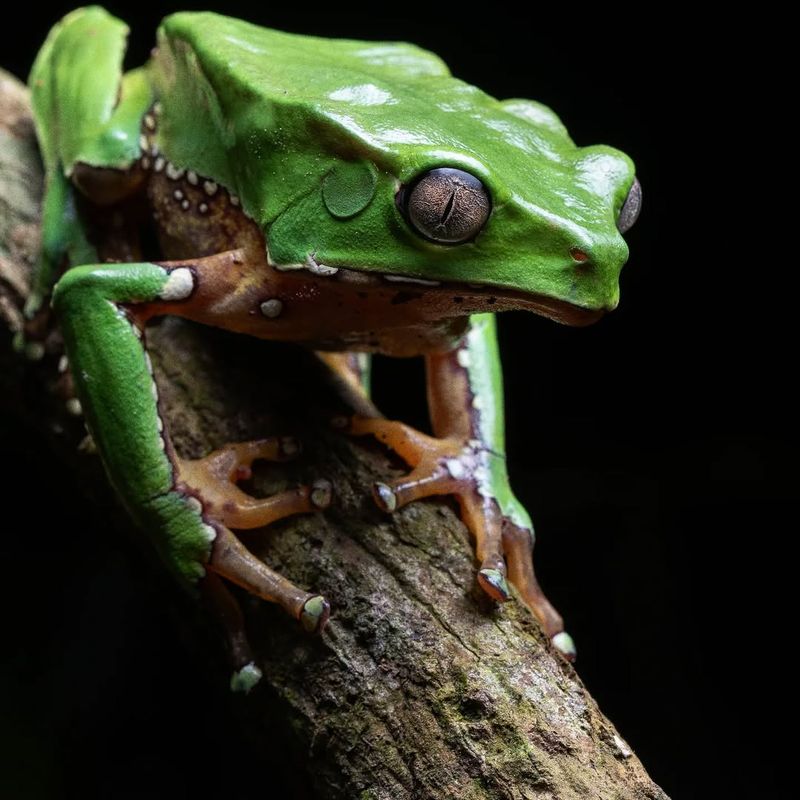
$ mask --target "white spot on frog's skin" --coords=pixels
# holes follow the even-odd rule
[[[166,164],[165,159],[161,156],[156,158],[154,165],[154,172],[161,172]]]
[[[194,288],[194,277],[190,269],[182,267],[174,269],[170,272],[166,282],[159,293],[160,299],[170,302],[186,299],[192,292]]]
[[[142,340],[143,336],[143,331],[135,324],[131,324],[131,327],[133,332],[137,339]]]
[[[460,460],[455,458],[445,460],[445,465],[452,478],[460,481],[466,474],[466,467]]]
[[[396,275],[383,275],[384,279],[393,282],[398,282],[416,284],[426,286],[437,286],[441,285],[441,282]]]
[[[457,351],[456,357],[458,365],[464,369],[468,369],[470,365],[470,351],[466,348],[462,348]]]
[[[332,276],[339,272],[338,268],[325,265],[317,262],[313,256],[309,254],[306,260],[306,268],[313,274],[320,276]]]
[[[80,401],[76,398],[71,398],[66,401],[66,408],[69,414],[76,416],[80,416],[82,413],[82,409]]]
[[[260,304],[260,310],[263,316],[273,319],[278,317],[282,313],[283,307],[282,301],[277,298],[272,298],[265,301]]]
[[[185,211],[189,209],[190,205],[190,204],[189,200],[185,199],[184,199],[181,204],[181,208]]]
[[[151,381],[151,394],[155,402],[158,403],[159,399],[159,393],[157,385],[155,381]]]
[[[150,154],[154,157],[158,156],[160,151],[158,145],[155,143],[151,143]]]
[[[198,177],[196,172],[192,170],[188,170],[186,174],[187,181],[194,186],[198,186]]]
[[[152,110],[155,115],[157,116],[161,114],[163,109],[162,103],[158,100],[153,106]]]
[[[193,511],[199,514],[202,514],[203,510],[202,504],[198,498],[194,496],[190,495],[186,497],[186,505]]]
[[[141,165],[144,170],[149,170],[151,165],[151,161],[150,157],[146,156],[143,156],[141,160]]]
[[[209,208],[208,204],[204,203],[200,203],[198,207],[198,209],[199,213],[204,214],[208,213]]]
[[[481,396],[476,394],[473,398],[472,405],[474,409],[479,410],[482,408],[483,402]]]
[[[66,372],[69,366],[68,359],[66,355],[62,355],[59,360],[58,365],[58,372],[62,374]]]
[[[159,448],[163,451],[167,450],[166,449],[166,442],[163,436],[158,436],[158,442]]]
[[[154,131],[156,127],[156,122],[154,117],[150,114],[146,114],[144,118],[144,123],[146,128],[151,131]]]
[[[633,752],[628,745],[623,741],[619,735],[615,733],[613,736],[614,743],[618,749],[623,758],[627,758],[633,755]]]
[[[230,195],[230,203],[235,206],[239,206],[240,204],[240,199],[237,195],[231,194]]]
[[[146,152],[149,147],[149,140],[143,133],[139,139],[139,143],[141,150]]]
[[[208,542],[211,543],[215,540],[217,536],[217,532],[213,526],[209,524],[203,524],[202,526],[203,532],[206,537]]]
[[[166,165],[166,174],[169,179],[174,180],[179,180],[184,176],[185,172],[185,168],[178,168],[169,161]]]
[[[149,373],[152,376],[154,373],[152,362],[149,353],[145,350],[144,355],[145,363]]]
[[[206,180],[203,184],[203,188],[205,192],[209,197],[215,195],[218,190],[218,184],[212,181]]]
[[[162,419],[160,415],[157,415],[157,430],[161,433],[163,432],[164,428],[164,424]]]
[[[175,200],[180,201],[184,199],[184,194],[180,189],[176,189],[173,193],[173,196]]]

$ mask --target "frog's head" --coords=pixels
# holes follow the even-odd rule
[[[641,204],[641,191],[630,158],[608,146],[576,147],[553,111],[535,102],[517,100],[498,102],[473,88],[449,78],[421,85],[411,97],[396,98],[376,85],[348,87],[349,106],[332,104],[320,138],[339,156],[323,180],[318,197],[305,201],[302,216],[314,220],[314,230],[299,253],[289,256],[289,262],[311,259],[313,263],[381,274],[391,280],[434,281],[451,290],[458,284],[484,288],[492,304],[503,297],[503,308],[514,304],[572,324],[589,323],[618,304],[618,278],[629,252],[622,235],[634,222]],[[290,209],[273,224],[269,239],[272,258],[280,264],[285,225],[298,213]],[[354,99],[372,99],[372,105],[359,106]]]
[[[412,45],[296,37],[209,15],[209,26],[187,25],[179,14],[165,23],[177,58],[163,70],[172,87],[185,82],[194,94],[186,102],[199,145],[186,162],[202,163],[210,137],[202,126],[214,124],[225,153],[224,165],[208,162],[209,173],[237,191],[247,212],[263,227],[271,263],[281,269],[309,269],[324,277],[349,270],[422,285],[441,284],[437,291],[478,286],[490,311],[492,297],[502,307],[526,307],[568,323],[589,322],[618,303],[618,277],[628,253],[622,234],[636,219],[641,197],[630,158],[606,146],[577,148],[552,110],[535,102],[520,100],[499,101],[452,77],[439,58]],[[197,115],[197,105],[208,105],[209,114]],[[209,86],[198,92],[199,75]]]

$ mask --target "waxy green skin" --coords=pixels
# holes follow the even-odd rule
[[[78,164],[130,170],[142,155],[139,144],[142,118],[156,100],[161,108],[155,136],[159,152],[173,164],[211,179],[241,199],[241,207],[264,233],[269,263],[281,270],[305,269],[309,263],[422,280],[474,284],[600,312],[617,306],[619,273],[629,252],[615,224],[635,177],[630,158],[608,146],[576,147],[553,111],[528,99],[499,101],[452,77],[439,57],[408,44],[319,39],[276,32],[210,13],[178,13],[163,20],[149,64],[120,77],[127,28],[97,6],[73,12],[52,31],[33,67],[30,80],[37,128],[47,173],[43,257],[28,314],[33,314],[46,300],[65,254],[74,267],[59,280],[52,296],[87,422],[114,484],[132,512],[152,534],[168,562],[190,583],[203,576],[215,532],[174,488],[174,455],[161,430],[149,361],[123,306],[169,296],[170,270],[155,264],[95,265],[74,211],[74,191],[68,181]],[[459,346],[473,396],[481,461],[481,493],[495,500],[504,516],[533,532],[528,515],[512,495],[506,473],[501,373],[493,315],[478,314]],[[492,213],[474,240],[458,245],[437,244],[415,232],[396,203],[399,188],[435,167],[457,167],[481,179],[491,198]]]

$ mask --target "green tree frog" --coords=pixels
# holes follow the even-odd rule
[[[325,480],[265,499],[253,498],[235,485],[254,460],[290,458],[298,444],[287,436],[229,445],[197,461],[178,457],[164,425],[145,340],[147,321],[167,313],[260,338],[298,342],[315,348],[342,379],[367,396],[368,353],[425,357],[432,436],[378,416],[352,416],[341,427],[354,435],[372,435],[403,457],[411,473],[371,487],[376,504],[388,514],[422,497],[454,494],[476,547],[479,585],[497,602],[510,599],[512,586],[562,654],[574,657],[574,644],[536,581],[532,561],[533,527],[510,488],[506,470],[502,386],[494,312],[522,308],[572,326],[592,323],[618,303],[618,275],[629,253],[622,235],[638,216],[642,194],[630,158],[606,146],[576,147],[552,110],[532,100],[497,100],[453,77],[439,57],[409,44],[322,39],[279,32],[211,13],[177,13],[163,20],[148,64],[122,74],[127,27],[98,6],[75,10],[53,28],[36,59],[30,77],[36,128],[46,169],[42,253],[26,314],[25,349],[33,358],[42,354],[41,334],[51,306],[61,330],[80,407],[113,486],[176,574],[213,597],[228,625],[236,666],[233,688],[248,690],[259,678],[227,580],[283,608],[309,631],[322,630],[330,611],[324,596],[299,588],[252,555],[231,530],[264,526],[288,515],[325,509],[332,489]],[[93,213],[111,208],[122,223],[104,228],[89,223]],[[143,231],[158,237],[159,261],[142,258]]]

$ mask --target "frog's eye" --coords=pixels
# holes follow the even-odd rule
[[[617,227],[620,233],[625,233],[631,228],[638,218],[641,209],[642,201],[642,192],[641,185],[637,178],[634,178],[634,182],[622,207],[617,222]]]
[[[455,168],[438,168],[426,172],[412,184],[404,189],[398,199],[408,221],[417,232],[426,238],[440,243],[457,244],[472,240],[481,230],[491,212],[491,203],[488,192],[480,180],[468,173]]]

